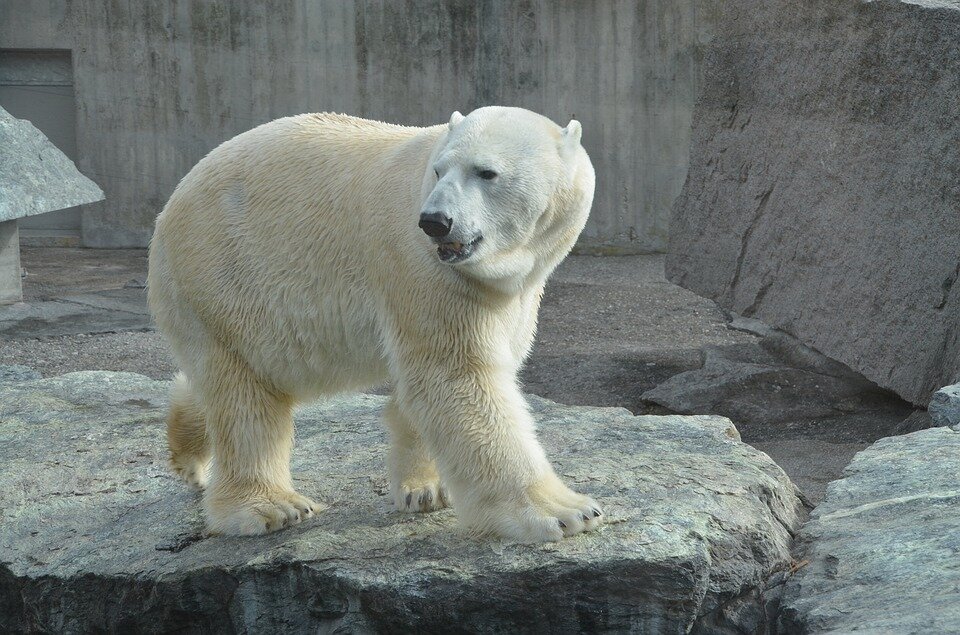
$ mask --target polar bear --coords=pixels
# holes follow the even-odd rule
[[[569,251],[586,223],[596,179],[576,120],[562,128],[538,114],[518,108],[484,107],[431,128],[404,127],[335,114],[308,114],[276,120],[237,136],[214,149],[183,178],[157,220],[149,256],[148,299],[159,328],[166,335],[182,371],[175,381],[167,423],[172,467],[189,482],[205,489],[203,507],[211,533],[257,535],[300,522],[321,508],[293,489],[289,465],[293,434],[292,409],[296,403],[392,381],[394,389],[384,414],[392,444],[387,458],[393,502],[403,512],[428,512],[452,504],[461,523],[475,531],[517,542],[553,541],[598,527],[604,518],[598,503],[564,486],[546,459],[516,376],[533,343],[540,300],[548,276]]]

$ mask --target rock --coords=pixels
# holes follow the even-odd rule
[[[676,374],[641,396],[645,401],[682,414],[713,414],[729,417],[738,428],[744,440],[772,457],[801,489],[807,501],[815,505],[822,499],[828,483],[837,478],[855,454],[882,437],[929,427],[910,405],[891,392],[881,389],[861,375],[801,344],[787,334],[772,329],[751,327],[750,332],[763,336],[758,342],[704,348],[702,368]],[[732,327],[740,329],[743,325],[733,321]]]
[[[604,503],[610,521],[601,531],[552,545],[523,546],[476,539],[456,530],[452,511],[416,516],[392,513],[384,467],[385,437],[379,419],[385,397],[357,395],[299,409],[292,474],[300,490],[332,506],[319,517],[291,529],[259,538],[202,537],[198,497],[168,473],[162,421],[168,384],[128,373],[84,372],[0,386],[0,631],[262,631],[304,632],[441,631],[528,632],[625,631],[666,633],[755,631],[771,596],[762,592],[765,579],[790,562],[789,546],[801,509],[793,484],[767,456],[740,442],[730,421],[719,417],[633,416],[624,409],[562,406],[531,396],[545,446],[563,478]]]
[[[97,185],[78,171],[74,164],[36,128],[29,121],[17,119],[0,107],[0,222],[102,200],[105,196]]]
[[[29,381],[42,378],[40,373],[24,365],[4,365],[0,364],[0,384],[4,383],[25,381]]]
[[[856,456],[842,479],[830,484],[825,501],[815,510],[800,534],[798,559],[809,562],[786,582],[779,620],[780,633],[956,633],[960,624],[960,491],[960,433],[947,428],[933,428],[902,436],[883,439]]]
[[[928,410],[932,421],[932,425],[937,426],[952,426],[960,430],[960,384],[955,384],[946,386],[935,392],[928,406]]]
[[[960,231],[960,85],[944,72],[960,65],[960,2],[812,0],[799,9],[796,0],[748,0],[728,5],[717,16],[714,38],[705,45],[702,81],[695,110],[689,174],[673,211],[667,270],[669,280],[715,301],[731,312],[776,326],[917,405],[926,406],[933,391],[960,376]]]
[[[771,424],[806,419],[831,418],[850,412],[900,406],[901,402],[865,379],[849,372],[839,375],[815,366],[794,365],[762,344],[749,343],[724,346],[713,346],[704,348],[704,363],[701,368],[677,374],[655,388],[644,393],[642,398],[683,414],[720,414],[728,417],[738,424]]]

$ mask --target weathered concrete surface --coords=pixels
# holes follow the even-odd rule
[[[952,426],[956,428],[960,428],[960,384],[953,384],[942,388],[935,392],[928,406],[928,409],[934,426]]]
[[[0,306],[18,302],[22,300],[22,271],[20,263],[19,242],[19,234],[17,220],[0,221]]]
[[[800,534],[800,557],[810,562],[787,582],[779,621],[780,633],[957,633],[960,629],[960,488],[960,433],[946,428],[934,428],[899,437],[885,438],[857,456],[840,479],[829,486],[826,500],[815,510]]]
[[[916,404],[925,406],[934,390],[957,379],[960,367],[960,214],[960,86],[951,70],[960,66],[960,2],[748,0],[724,5],[714,38],[705,51],[702,88],[696,106],[689,176],[674,209],[667,277],[739,314],[760,319],[792,334],[819,351],[846,364]]]
[[[384,433],[378,420],[384,397],[357,396],[303,409],[297,414],[297,444],[293,461],[294,480],[302,491],[333,506],[318,518],[289,530],[256,539],[202,538],[197,496],[167,473],[162,421],[167,384],[127,373],[87,372],[0,387],[0,631],[172,631],[182,628],[212,632],[243,630],[298,632],[341,629],[345,631],[552,632],[599,631],[679,633],[729,628],[752,633],[768,600],[755,591],[772,572],[788,563],[790,535],[798,522],[799,503],[789,480],[766,456],[739,442],[729,421],[715,417],[634,417],[622,409],[565,407],[531,398],[545,444],[562,476],[603,503],[611,521],[602,531],[553,545],[530,547],[475,540],[455,530],[453,512],[406,517],[392,512],[386,496]]]
[[[124,288],[57,297],[51,300],[16,304],[0,308],[0,337],[7,339],[52,337],[65,335],[107,333],[152,329],[153,323],[145,302],[144,289]]]
[[[6,49],[72,48],[77,108],[77,138],[81,170],[98,178],[108,194],[106,202],[83,209],[83,244],[98,247],[147,246],[157,214],[180,178],[210,149],[236,134],[276,117],[325,109],[416,126],[447,121],[452,111],[494,104],[528,107],[565,124],[574,114],[583,123],[584,141],[598,172],[597,196],[580,247],[599,252],[635,253],[664,250],[670,209],[685,175],[700,42],[707,40],[715,3],[702,0],[598,0],[594,2],[431,0],[404,3],[367,1],[265,3],[248,1],[135,2],[107,5],[99,0],[6,0],[0,4],[0,41]]]

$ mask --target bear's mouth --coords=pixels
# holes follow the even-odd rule
[[[468,243],[464,243],[453,241],[438,243],[437,250],[438,256],[441,261],[445,263],[452,264],[464,261],[471,256],[476,247],[482,240],[482,235]]]

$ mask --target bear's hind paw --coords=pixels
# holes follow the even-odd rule
[[[184,461],[175,458],[171,458],[170,463],[171,469],[184,481],[192,487],[199,490],[203,490],[206,486],[208,482],[208,473],[207,471],[208,463],[194,460]]]

